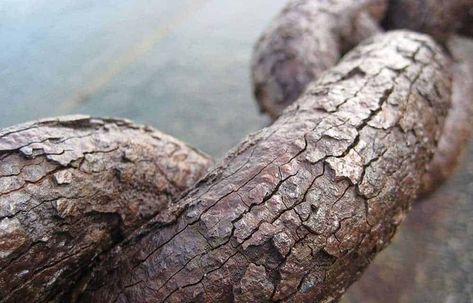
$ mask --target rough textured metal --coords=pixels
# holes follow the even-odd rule
[[[473,0],[390,0],[386,18],[384,22],[387,29],[396,29],[403,28],[430,34],[438,41],[445,42],[452,33],[460,30],[466,33],[471,30],[473,23],[471,20],[471,11],[473,8]]]
[[[436,0],[396,1],[358,1],[339,1],[331,2],[313,0],[292,1],[274,21],[260,39],[255,49],[252,69],[255,94],[262,109],[274,119],[280,115],[284,108],[295,101],[310,82],[318,78],[322,72],[337,62],[342,49],[349,47],[367,37],[381,31],[377,26],[377,22],[385,16],[384,25],[387,29],[406,28],[428,33],[438,40],[444,42],[453,32],[469,25],[470,11],[473,7],[473,0],[440,1]],[[468,118],[471,113],[471,102],[463,98],[455,98],[444,131],[445,135],[439,143],[439,148],[431,166],[430,172],[424,176],[423,195],[429,194],[452,173],[468,137],[471,126]],[[356,26],[362,20],[370,20],[371,27]],[[466,86],[460,86],[455,90],[457,95],[469,93],[460,91]],[[349,35],[350,40],[342,38]],[[459,76],[458,83],[463,80]],[[351,35],[345,34],[351,31]]]
[[[322,72],[336,63],[341,54],[366,38],[382,31],[378,24],[382,19],[384,28],[389,30],[402,28],[431,34],[437,41],[444,42],[457,30],[471,36],[473,25],[473,0],[454,0],[450,1],[436,0],[364,0],[360,1],[348,0],[325,1],[321,0],[292,0],[274,20],[258,41],[253,54],[252,73],[254,92],[262,112],[266,112],[273,119],[277,118],[286,107],[297,99],[303,92],[308,84],[319,77]]]
[[[471,198],[473,190],[473,169],[472,160],[473,144],[470,143],[468,158],[462,160],[464,164],[454,176],[447,181],[445,185],[426,199],[417,203],[391,245],[377,257],[360,279],[348,290],[343,302],[356,302],[376,303],[381,301],[392,303],[425,302],[473,302],[473,293],[471,289],[473,278],[470,273],[473,266],[471,254],[464,254],[472,245],[472,239],[468,236],[471,230]],[[459,37],[453,37],[448,42],[449,49],[455,61],[453,77],[453,112],[456,105],[466,102],[473,105],[473,41]],[[469,118],[463,128],[456,128],[443,135],[441,141],[446,137],[450,140],[465,140],[464,134],[472,131],[466,125],[472,122]],[[451,163],[457,161],[455,155],[462,151],[455,148],[447,151],[452,155],[439,158],[446,163],[439,166],[444,168],[452,167]],[[467,113],[457,112],[461,121]],[[449,146],[457,146],[468,145],[455,143]],[[459,136],[454,132],[460,132]],[[443,169],[439,175],[443,175]]]
[[[52,296],[67,290],[79,275],[91,265],[96,256],[109,249],[158,212],[167,207],[169,203],[205,174],[211,162],[207,156],[172,138],[153,129],[117,119],[96,119],[83,116],[66,116],[59,118],[34,122],[0,130],[0,302],[32,302],[45,301]]]
[[[473,40],[455,36],[448,39],[447,46],[452,57],[455,63],[453,73],[453,82],[452,105],[447,117],[439,144],[429,168],[429,172],[423,177],[423,193],[426,194],[433,192],[444,181],[451,175],[458,164],[461,155],[471,135],[472,130],[473,100]]]
[[[348,50],[366,38],[381,31],[378,22],[384,15],[387,0],[337,0],[333,1],[315,0],[291,0],[263,34],[256,45],[252,61],[252,75],[255,95],[262,111],[268,113],[273,119],[279,116],[284,108],[296,100],[310,82],[319,77],[324,70],[336,64],[342,53]]]
[[[242,302],[254,300],[292,302],[335,302],[378,252],[386,246],[419,190],[421,181],[435,150],[450,103],[451,91],[450,62],[439,47],[426,36],[405,32],[393,32],[376,38],[359,46],[309,88],[303,97],[286,111],[273,125],[248,137],[228,155],[222,163],[180,201],[158,215],[121,245],[117,246],[81,287],[88,290],[79,298],[84,302],[145,302],[150,300],[160,302],[216,302],[238,300]]]

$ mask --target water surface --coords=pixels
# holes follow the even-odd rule
[[[49,116],[78,113],[100,116],[117,116],[152,125],[214,155],[221,155],[250,131],[257,130],[269,122],[258,112],[252,97],[249,76],[249,64],[252,47],[258,36],[271,17],[276,14],[285,1],[279,0],[238,1],[222,0],[136,0],[132,1],[118,0],[5,0],[0,3],[0,40],[3,49],[0,55],[0,127]]]

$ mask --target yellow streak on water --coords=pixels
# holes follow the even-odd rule
[[[182,10],[169,22],[158,28],[151,34],[144,37],[141,42],[137,44],[124,54],[116,59],[103,73],[92,82],[79,92],[72,98],[63,103],[59,110],[59,114],[69,113],[79,106],[85,103],[98,91],[119,74],[144,55],[158,43],[172,33],[181,25],[201,8],[208,0],[190,0],[186,6],[186,9]]]

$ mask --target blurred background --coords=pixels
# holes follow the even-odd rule
[[[231,1],[225,0],[0,0],[0,7],[0,109],[0,128],[38,118],[74,113],[104,116],[117,116],[152,125],[214,155],[221,155],[240,140],[242,136],[267,124],[269,120],[259,115],[250,89],[249,64],[252,47],[264,27],[282,6],[286,0]]]
[[[189,143],[216,157],[220,157],[247,134],[269,124],[269,120],[259,114],[251,93],[249,65],[253,45],[263,29],[284,4],[286,0],[212,0],[0,0],[0,128],[34,119],[65,114],[80,113],[98,116],[117,116],[148,124]],[[473,302],[473,146],[470,147],[457,174],[430,198],[417,204],[391,245],[378,257],[359,282],[352,287],[344,298],[344,303],[367,302],[395,303],[400,302]]]

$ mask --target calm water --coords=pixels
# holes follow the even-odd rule
[[[253,44],[268,21],[283,6],[284,0],[233,1],[227,0],[131,0],[1,0],[0,5],[0,100],[0,127],[43,117],[74,113],[124,117],[152,125],[215,155],[221,155],[249,132],[260,128],[269,122],[258,113],[252,97],[249,76],[249,60]]]

